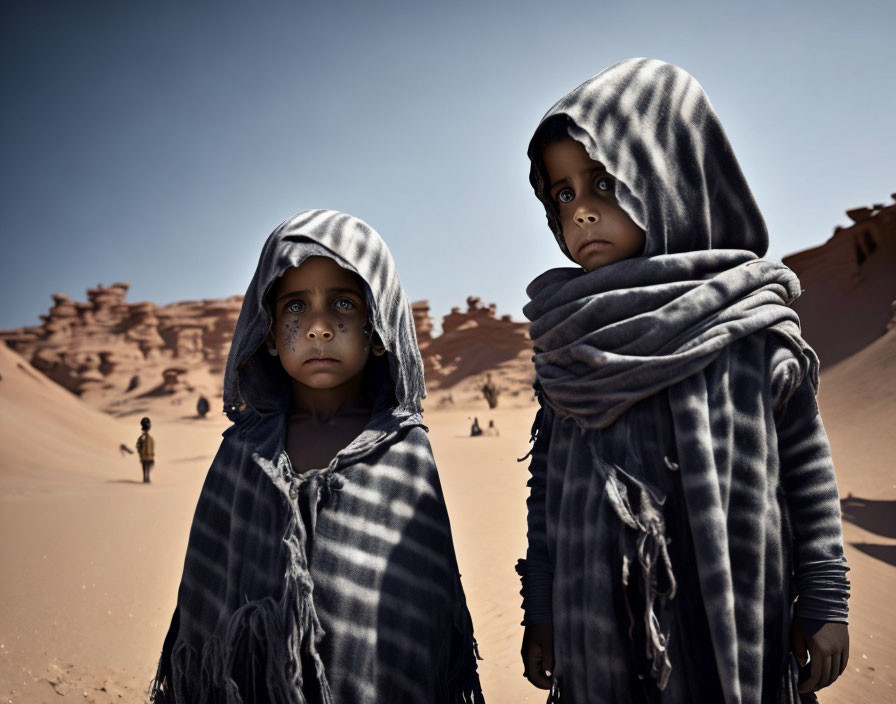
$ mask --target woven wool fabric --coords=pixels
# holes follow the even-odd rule
[[[459,576],[444,499],[419,409],[424,386],[412,315],[385,243],[368,225],[346,214],[320,210],[303,212],[280,225],[267,240],[242,306],[226,368],[224,402],[232,421],[206,479],[194,517],[177,604],[162,655],[152,695],[155,702],[276,702],[280,703],[481,702],[471,622]],[[364,279],[372,323],[387,350],[388,365],[371,383],[380,390],[369,425],[325,467],[296,475],[284,447],[285,423],[290,397],[289,382],[278,361],[263,349],[272,318],[263,301],[279,275],[311,256],[327,256]]]
[[[847,592],[837,489],[827,441],[814,404],[818,359],[800,337],[797,315],[787,306],[800,293],[797,279],[786,267],[760,259],[768,246],[765,226],[709,101],[699,84],[683,70],[656,60],[636,59],[619,63],[584,83],[556,104],[542,121],[563,119],[569,134],[615,177],[618,202],[647,233],[644,255],[593,270],[555,269],[530,284],[529,320],[544,411],[536,421],[529,509],[529,550],[520,565],[527,623],[554,622],[555,676],[564,702],[692,701],[716,690],[725,703],[797,701],[787,647],[793,597],[802,616],[845,621]],[[540,165],[538,131],[530,147],[531,181],[561,247],[568,255]],[[695,601],[698,610],[689,613],[682,600]]]

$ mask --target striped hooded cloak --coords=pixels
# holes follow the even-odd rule
[[[828,444],[815,404],[818,359],[801,337],[797,316],[787,305],[799,294],[799,281],[786,267],[763,259],[768,243],[766,227],[711,104],[699,84],[683,70],[656,60],[634,59],[614,65],[573,90],[548,111],[530,145],[531,181],[561,249],[569,256],[540,159],[546,132],[561,128],[615,177],[618,203],[647,235],[644,254],[587,272],[579,268],[552,269],[531,282],[527,307],[542,409],[533,428],[527,557],[519,563],[526,624],[553,623],[555,696],[577,704],[640,702],[792,702],[799,699],[788,646],[794,599],[799,616],[825,621],[845,621],[847,592],[837,489]]]
[[[194,516],[177,603],[152,691],[153,702],[320,704],[391,702],[481,702],[472,627],[457,568],[446,507],[419,407],[425,388],[412,317],[389,250],[379,235],[362,221],[336,211],[306,211],[282,223],[268,238],[243,303],[226,366],[224,408],[232,421],[209,471]],[[386,348],[386,359],[370,357],[364,385],[379,393],[367,428],[326,466],[300,474],[293,473],[283,440],[291,386],[278,361],[263,350],[272,315],[264,300],[279,276],[312,256],[328,256],[363,279],[371,321]]]

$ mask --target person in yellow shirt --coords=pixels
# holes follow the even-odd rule
[[[143,473],[143,483],[150,483],[149,475],[154,463],[154,440],[148,431],[151,427],[151,422],[149,417],[143,417],[140,422],[143,431],[136,443],[136,448],[142,465]]]

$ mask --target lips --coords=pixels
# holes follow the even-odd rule
[[[579,247],[577,251],[578,254],[583,254],[592,251],[599,251],[613,246],[609,240],[597,239],[590,239],[582,243]]]
[[[303,364],[312,367],[318,367],[322,368],[338,364],[340,363],[338,359],[326,357],[320,358],[315,357],[305,361]]]

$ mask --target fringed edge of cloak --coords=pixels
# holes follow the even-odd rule
[[[200,654],[186,642],[179,641],[179,616],[174,620],[165,642],[156,678],[151,685],[150,700],[155,704],[191,704],[195,702],[218,704],[244,704],[233,675],[240,667],[238,678],[253,685],[263,681],[267,700],[287,704],[306,704],[304,688],[307,673],[303,671],[302,656],[315,667],[313,673],[319,704],[334,704],[322,661],[317,650],[323,631],[314,606],[312,580],[305,551],[307,531],[296,503],[289,501],[290,517],[282,540],[287,552],[283,591],[278,602],[270,597],[247,603],[238,608],[204,645]],[[254,454],[254,458],[286,498],[298,494],[298,486],[288,480],[286,461],[274,464]],[[312,499],[314,512],[320,498],[321,486],[318,480]],[[326,476],[325,483],[336,484],[337,478]],[[262,667],[264,678],[258,676]]]
[[[460,646],[453,649],[448,666],[447,685],[447,703],[452,704],[485,704],[478,673],[477,661],[482,660],[473,631],[472,620],[465,599],[459,574],[456,580],[452,618],[454,631],[460,636]]]
[[[247,603],[234,612],[219,634],[209,638],[200,652],[184,641],[166,642],[155,678],[151,686],[150,701],[156,704],[190,704],[197,702],[216,704],[244,704],[236,680],[253,687],[263,683],[265,696],[260,699],[288,704],[306,704],[303,688],[301,653],[305,653],[314,665],[314,675],[322,704],[332,704],[332,698],[317,650],[321,629],[311,601],[303,586],[302,576],[289,569],[287,576],[287,585],[279,602],[271,598]],[[254,699],[258,700],[260,693],[255,690]]]

